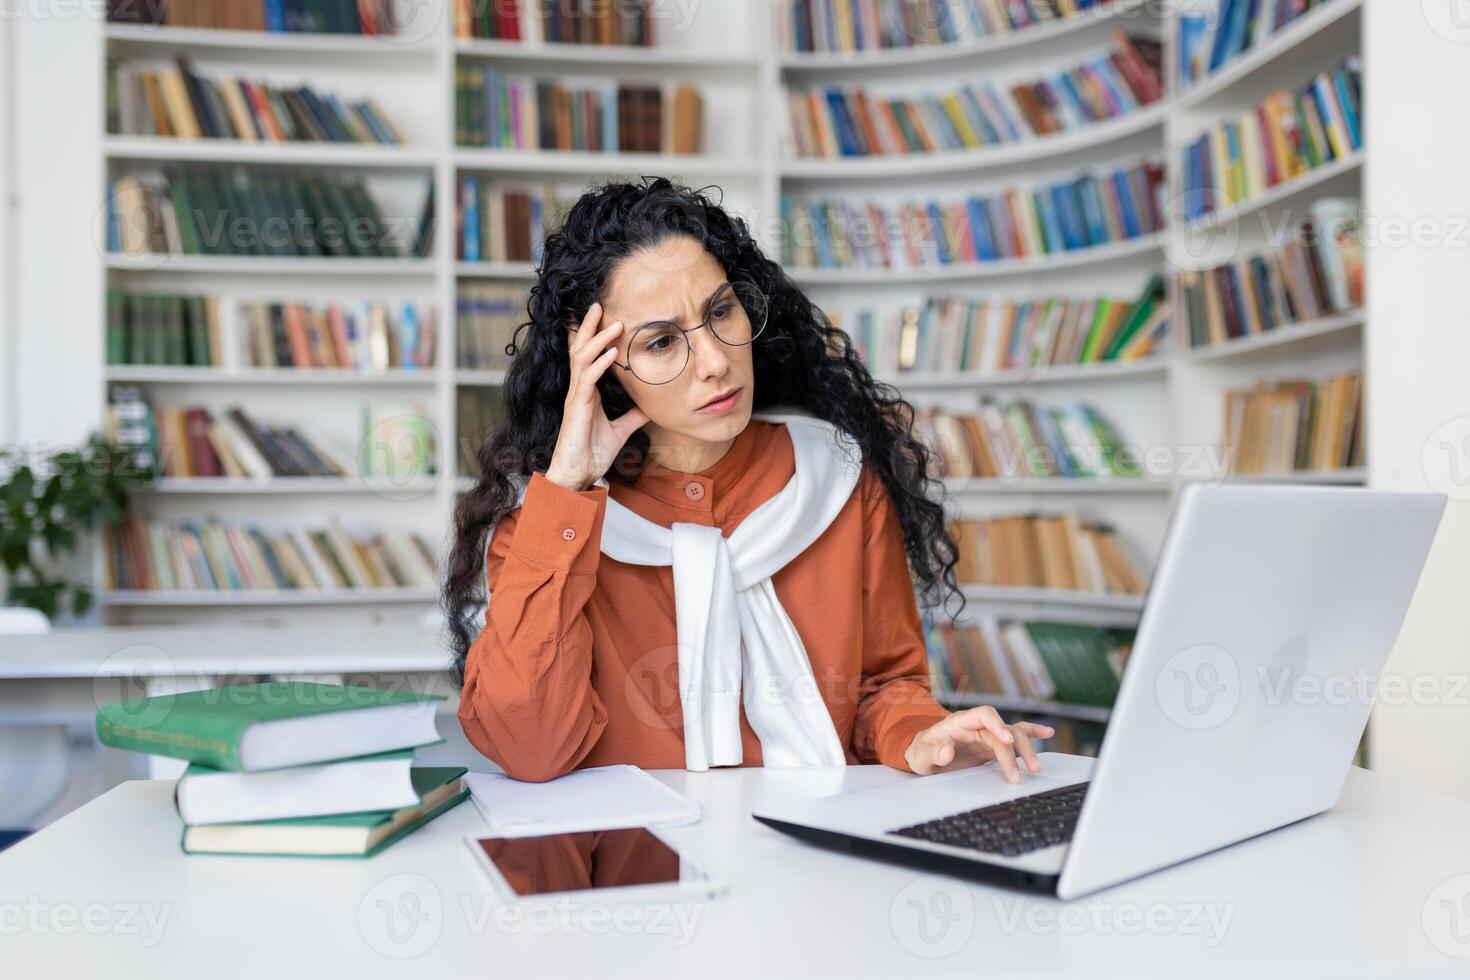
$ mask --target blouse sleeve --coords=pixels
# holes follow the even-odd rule
[[[896,507],[880,477],[865,465],[857,492],[862,495],[865,533],[863,585],[864,654],[853,742],[854,753],[862,760],[911,771],[903,755],[916,734],[950,714],[933,699],[923,630],[909,570],[902,527]]]
[[[483,629],[467,653],[458,717],[469,741],[513,778],[542,782],[573,770],[594,746],[608,723],[606,712],[592,685],[592,634],[584,609],[595,587],[607,493],[605,485],[576,493],[535,472],[530,478],[521,508],[506,515],[495,528],[487,553],[487,578],[491,591]]]

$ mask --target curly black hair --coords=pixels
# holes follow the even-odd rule
[[[623,258],[680,234],[695,238],[722,265],[728,279],[754,282],[768,297],[768,323],[753,345],[754,411],[772,407],[795,408],[830,422],[853,437],[895,503],[920,604],[932,609],[958,596],[960,613],[966,604],[954,574],[958,551],[932,478],[929,449],[913,435],[914,408],[892,386],[874,380],[849,340],[759,247],[742,219],[731,215],[701,191],[662,177],[644,177],[641,183],[609,181],[586,192],[567,211],[558,229],[548,234],[527,305],[528,319],[517,326],[505,351],[512,357],[502,388],[503,416],[497,430],[477,449],[478,479],[456,505],[448,566],[441,597],[454,656],[453,677],[462,686],[466,655],[482,624],[485,534],[516,502],[519,483],[550,465],[570,381],[567,325],[578,323],[594,301],[605,301],[609,274]],[[646,432],[638,430],[618,455],[605,477],[635,484],[650,444]],[[634,404],[610,371],[597,382],[608,418],[616,418]]]

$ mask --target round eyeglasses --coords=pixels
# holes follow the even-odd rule
[[[759,335],[767,323],[767,302],[765,294],[754,284],[746,282],[726,282],[708,299],[706,318],[698,326],[685,330],[671,321],[652,321],[641,326],[633,334],[628,349],[627,362],[617,364],[646,384],[657,385],[670,383],[682,374],[690,359],[692,347],[688,334],[707,326],[717,339],[728,346],[747,346]]]

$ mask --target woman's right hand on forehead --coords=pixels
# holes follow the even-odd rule
[[[633,432],[648,422],[648,417],[636,406],[614,420],[608,420],[596,382],[621,357],[618,344],[626,328],[620,320],[601,326],[603,307],[595,301],[575,329],[568,333],[570,377],[561,426],[552,460],[545,474],[552,481],[577,491],[585,490],[606,472]]]

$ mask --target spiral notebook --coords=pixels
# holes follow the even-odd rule
[[[701,805],[675,791],[634,765],[613,765],[575,770],[554,780],[539,782],[518,781],[501,774],[468,773],[464,778],[475,804],[494,833],[509,838],[637,827],[664,827],[696,823],[702,815]]]

